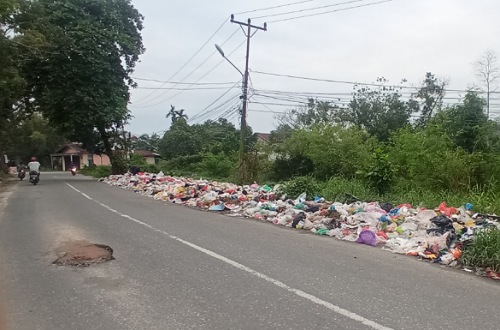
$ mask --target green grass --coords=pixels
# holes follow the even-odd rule
[[[489,268],[496,272],[500,272],[500,229],[496,228],[487,228],[489,229],[477,230],[476,231],[473,241],[465,247],[463,254],[460,259],[461,263],[466,266]]]
[[[90,176],[97,178],[106,177],[110,175],[111,173],[111,166],[95,166],[93,167],[87,167],[79,170],[79,173],[83,175]]]

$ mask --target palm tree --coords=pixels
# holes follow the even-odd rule
[[[182,109],[178,111],[174,111],[176,112],[176,120],[183,119],[187,120],[188,118],[188,117],[185,113],[184,115],[184,111],[186,110]]]
[[[172,121],[172,123],[174,123],[180,119],[184,119],[187,120],[188,118],[189,117],[185,114],[184,113],[185,110],[183,109],[179,110],[175,110],[175,106],[171,105],[171,109],[170,110],[166,115],[167,120],[170,117]]]
[[[168,119],[170,117],[172,121],[172,123],[176,122],[177,120],[177,111],[175,110],[175,106],[171,105],[171,107],[170,111],[166,114],[166,118]]]

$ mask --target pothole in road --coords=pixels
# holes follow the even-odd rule
[[[66,266],[87,267],[93,264],[101,264],[115,259],[113,256],[113,249],[107,245],[91,243],[84,241],[65,242],[57,251],[59,257],[52,263],[61,266]]]

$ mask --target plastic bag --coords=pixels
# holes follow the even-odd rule
[[[361,244],[371,245],[372,246],[376,246],[377,244],[377,238],[374,232],[370,230],[362,230],[359,234],[358,239],[355,241]]]
[[[300,221],[304,221],[306,217],[305,213],[301,212],[294,217],[291,228],[296,228]]]

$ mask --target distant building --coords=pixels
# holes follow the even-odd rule
[[[160,154],[156,153],[152,151],[146,150],[135,150],[134,153],[135,154],[141,155],[145,159],[148,164],[157,164],[160,158]]]
[[[269,133],[254,133],[254,135],[256,138],[257,142],[264,143],[269,143],[271,136],[271,134]]]
[[[52,169],[55,170],[65,171],[70,169],[70,165],[73,161],[79,169],[83,166],[89,166],[93,164],[97,166],[109,165],[111,164],[110,160],[108,156],[104,154],[100,155],[95,155],[84,149],[80,143],[70,143],[62,146],[54,153],[50,155]]]

